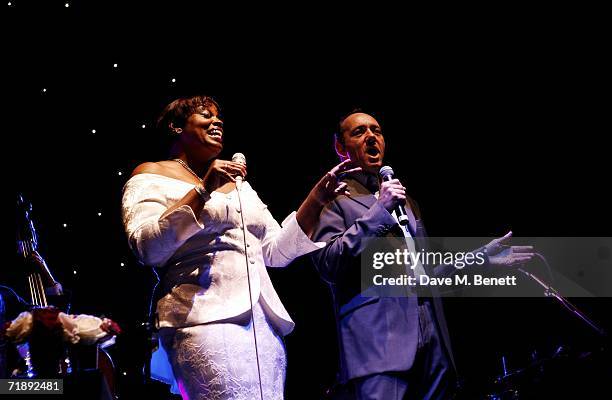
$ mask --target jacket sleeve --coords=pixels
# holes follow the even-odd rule
[[[163,266],[176,251],[180,247],[192,236],[205,227],[199,222],[191,208],[187,205],[181,206],[162,218],[162,214],[168,209],[163,191],[163,187],[144,178],[140,178],[136,175],[127,182],[124,188],[122,200],[122,220],[128,239],[129,246],[143,264],[158,267]]]
[[[389,212],[377,202],[361,217],[355,220],[351,225],[347,227],[344,216],[337,199],[326,206],[322,212],[320,218],[319,225],[313,237],[314,240],[327,242],[324,248],[312,255],[312,260],[323,279],[331,283],[335,282],[342,269],[353,264],[351,258],[357,257],[368,245],[371,239],[384,236],[397,223]]]
[[[266,227],[265,231],[265,235],[262,240],[262,253],[266,267],[285,267],[296,258],[302,255],[310,253],[323,247],[325,243],[315,243],[309,238],[299,225],[297,220],[295,211],[286,217],[280,226],[269,211],[264,203],[261,203]]]

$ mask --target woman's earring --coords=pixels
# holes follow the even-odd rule
[[[180,128],[176,128],[175,130],[175,134],[181,135],[180,134],[182,133],[182,129]]]

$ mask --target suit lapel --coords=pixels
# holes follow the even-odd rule
[[[348,189],[351,194],[348,198],[354,201],[367,209],[371,208],[377,200],[375,196],[365,187],[361,183],[355,179],[351,178],[348,178],[344,181],[347,183]]]

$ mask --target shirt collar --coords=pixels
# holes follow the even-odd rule
[[[378,192],[379,188],[379,182],[378,177],[374,174],[369,173],[361,171],[351,174],[350,176],[361,184],[372,193]]]

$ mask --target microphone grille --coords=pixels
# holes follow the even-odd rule
[[[235,153],[232,157],[232,161],[241,164],[246,165],[246,159],[243,153]]]
[[[389,166],[384,166],[379,170],[379,174],[382,178],[391,177],[395,174],[394,173],[393,169]]]

